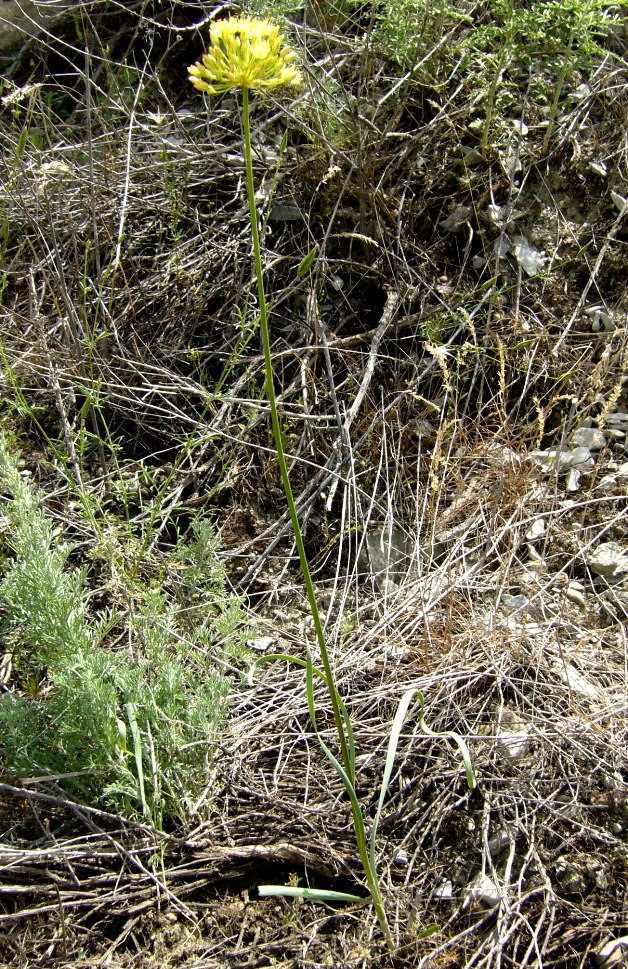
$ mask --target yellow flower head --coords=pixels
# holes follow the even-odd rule
[[[210,28],[211,44],[209,52],[203,55],[201,60],[188,68],[191,83],[198,89],[216,95],[236,88],[261,89],[271,89],[284,84],[301,84],[301,76],[294,63],[296,56],[285,43],[285,38],[271,22],[242,15],[215,22]]]

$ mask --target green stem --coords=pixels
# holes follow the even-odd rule
[[[269,403],[278,464],[290,514],[295,540],[324,670],[327,678],[334,717],[340,743],[342,762],[349,776],[354,780],[349,751],[338,696],[315,592],[289,477],[275,393],[269,328],[265,295],[253,173],[250,125],[249,89],[243,87],[243,122],[246,174],[255,267],[258,289],[260,323],[265,365],[266,391]]]
[[[243,123],[246,175],[255,268],[258,288],[260,324],[265,365],[266,392],[269,404],[278,464],[290,514],[295,541],[331,701],[341,752],[341,762],[354,792],[355,785],[354,768],[342,715],[340,699],[336,686],[327,646],[296,507],[290,482],[274,385],[270,336],[264,284],[253,172],[250,125],[249,90],[245,87],[243,91]],[[387,920],[377,874],[370,860],[361,810],[354,793],[351,806],[359,853],[376,914],[382,928],[389,950],[394,950],[394,943]]]
[[[550,110],[547,129],[545,135],[542,148],[543,153],[547,152],[549,147],[559,109],[559,103],[566,77],[568,72],[568,68],[563,68],[559,76],[555,89]]]

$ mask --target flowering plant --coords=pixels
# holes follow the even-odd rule
[[[424,732],[434,736],[423,720],[423,696],[414,688],[407,690],[402,698],[392,725],[382,783],[375,817],[369,837],[364,814],[356,793],[356,754],[354,733],[347,708],[337,688],[290,481],[274,385],[270,335],[264,285],[259,231],[255,200],[250,124],[249,89],[269,90],[285,84],[301,84],[301,76],[294,64],[295,55],[286,45],[277,27],[268,21],[238,15],[213,24],[210,30],[212,45],[202,60],[189,67],[190,81],[197,89],[214,95],[234,89],[242,88],[244,152],[253,252],[259,299],[259,316],[265,364],[266,392],[269,404],[277,459],[288,506],[305,587],[311,611],[322,668],[314,666],[309,646],[305,658],[280,654],[267,655],[265,661],[284,660],[305,669],[308,706],[312,723],[321,747],[337,771],[349,798],[358,850],[369,890],[368,899],[346,893],[288,886],[259,886],[260,895],[280,895],[330,901],[372,902],[389,950],[394,951],[394,942],[385,911],[376,862],[375,839],[401,733],[410,705],[418,694],[419,723]],[[330,698],[340,749],[338,758],[327,745],[318,729],[314,693],[314,679],[323,680]],[[438,735],[451,737],[461,749],[470,788],[475,784],[467,748],[456,733]]]
[[[294,63],[296,56],[285,43],[285,39],[276,25],[268,21],[242,15],[214,22],[210,28],[211,46],[209,52],[203,55],[201,60],[188,68],[191,82],[197,89],[214,95],[234,89],[272,89],[286,84],[299,85],[302,77]]]

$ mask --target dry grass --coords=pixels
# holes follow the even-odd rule
[[[402,692],[416,686],[425,694],[430,727],[464,734],[473,752],[479,788],[469,795],[455,747],[424,736],[409,718],[379,840],[380,865],[401,966],[583,966],[608,938],[626,935],[628,659],[624,613],[587,561],[599,541],[627,541],[625,455],[612,439],[576,492],[529,460],[529,451],[563,442],[587,419],[604,431],[614,410],[626,410],[626,222],[607,192],[627,186],[625,65],[600,68],[542,156],[543,128],[514,140],[521,167],[514,179],[504,167],[504,148],[469,162],[474,107],[464,89],[427,88],[365,59],[350,35],[295,27],[310,66],[308,88],[296,104],[265,101],[254,109],[260,190],[271,206],[265,253],[276,365],[294,486],[323,598],[338,679],[358,736],[360,797],[375,810],[390,721]],[[202,506],[215,510],[234,586],[248,596],[263,634],[295,653],[310,634],[272,453],[257,332],[246,329],[255,315],[237,105],[227,97],[206,112],[183,78],[203,43],[201,6],[189,3],[103,4],[77,3],[75,16],[12,60],[0,133],[4,209],[2,338],[4,421],[21,435],[27,460],[47,484],[53,510],[89,550],[98,537],[71,502],[78,489],[111,502],[121,469],[160,468],[166,480],[155,522],[156,547]],[[194,830],[162,834],[70,801],[59,788],[4,777],[0,790],[3,842],[0,851],[2,958],[6,966],[372,966],[388,964],[368,912],[256,899],[255,885],[295,877],[317,886],[359,890],[359,869],[343,792],[314,742],[302,676],[275,664],[235,691],[218,758],[216,809]],[[545,273],[533,278],[494,245],[514,223],[547,257]],[[370,575],[365,536],[378,530],[401,537],[405,559],[392,576]],[[491,880],[501,903],[488,907],[466,890],[480,874]],[[613,324],[594,333],[586,309],[600,305]],[[138,498],[133,525],[151,523],[154,508]],[[468,210],[451,233],[440,225],[458,205]],[[299,278],[298,263],[316,245],[313,271]],[[417,931],[436,922],[442,931],[420,942]],[[76,37],[77,22],[89,40],[89,55]],[[289,143],[275,179],[284,129]]]

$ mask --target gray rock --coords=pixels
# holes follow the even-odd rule
[[[489,838],[488,843],[488,849],[490,854],[493,859],[497,858],[505,848],[509,847],[514,837],[512,832],[506,828],[502,828]]]
[[[384,526],[368,533],[358,559],[358,564],[361,572],[370,574],[380,589],[388,589],[390,583],[397,584],[401,583],[410,569],[414,544],[407,533],[397,528],[391,528]]]
[[[616,411],[608,416],[607,423],[612,426],[621,426],[625,431],[628,427],[628,412]]]
[[[588,447],[578,446],[572,449],[564,448],[554,448],[546,450],[538,450],[530,452],[530,458],[544,470],[553,470],[557,469],[559,474],[565,474],[574,469],[582,471],[592,468],[595,462]]]
[[[272,205],[269,217],[270,221],[283,222],[299,221],[303,219],[303,214],[299,206],[295,204],[276,201]]]
[[[602,330],[610,332],[615,328],[615,322],[613,316],[602,305],[590,306],[584,311],[591,321],[591,328],[593,332],[598,332]]]
[[[594,460],[591,455],[589,448],[582,446],[578,446],[568,452],[562,460],[568,469],[577,469],[581,471],[594,466]]]
[[[536,518],[530,525],[525,534],[526,539],[528,542],[532,542],[541,538],[545,535],[547,529],[545,520],[542,518]]]
[[[565,590],[565,597],[576,604],[583,608],[586,607],[586,600],[584,595],[585,587],[579,582],[571,580],[568,584]]]
[[[502,235],[495,242],[493,246],[493,251],[496,256],[501,259],[506,257],[510,250],[510,242],[506,237]]]
[[[259,652],[267,652],[276,643],[272,636],[261,636],[248,640],[246,646]]]
[[[46,23],[46,18],[42,11],[43,4],[37,4],[29,0],[5,0],[0,7],[0,51],[4,51],[26,42],[29,37],[36,36],[40,31],[42,23]]]
[[[601,431],[595,428],[585,427],[581,427],[572,434],[571,442],[574,446],[587,448],[590,451],[599,451],[606,447],[607,443],[607,439]]]
[[[527,276],[534,276],[539,274],[543,269],[548,257],[529,243],[528,239],[523,235],[515,235],[512,240],[513,244],[513,252],[517,261]]]
[[[596,685],[589,680],[577,669],[571,664],[562,664],[556,670],[557,678],[566,684],[569,690],[598,701],[603,695]]]
[[[479,873],[468,885],[464,892],[464,908],[468,907],[472,902],[477,902],[482,906],[488,908],[493,908],[499,905],[503,897],[503,892],[499,885],[489,876],[484,873]]]
[[[628,552],[618,542],[602,542],[585,555],[585,562],[592,572],[605,578],[615,577],[628,571]]]
[[[505,709],[503,713],[502,721],[499,725],[496,733],[497,743],[497,748],[499,755],[506,763],[513,764],[524,758],[530,749],[532,739],[528,724],[512,711]]]
[[[563,890],[570,894],[584,894],[587,890],[589,886],[589,880],[587,876],[586,868],[580,864],[572,862],[564,857],[558,859],[555,868],[555,875]]]
[[[609,624],[624,623],[628,622],[628,589],[616,588],[609,587],[605,593],[601,598],[601,612],[603,617]]]
[[[461,159],[466,167],[480,164],[484,164],[484,156],[474,148],[460,145],[458,149],[462,157]]]
[[[439,223],[441,228],[448,232],[454,232],[459,230],[467,221],[472,212],[471,207],[463,205],[458,205],[450,215],[444,220]]]
[[[510,206],[501,206],[497,204],[488,204],[486,211],[487,218],[493,226],[503,231],[513,231],[516,219],[521,217],[522,213],[514,209]]]
[[[519,619],[523,620],[527,618],[538,618],[538,610],[525,595],[521,594],[513,595],[505,594],[501,596],[500,603],[502,612],[508,616],[515,616]]]
[[[446,879],[440,883],[433,893],[435,898],[441,901],[448,901],[452,899],[453,895],[453,885],[450,879]]]

